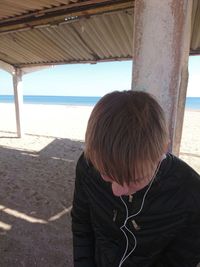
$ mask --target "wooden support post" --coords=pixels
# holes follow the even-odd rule
[[[169,128],[170,136],[170,145],[169,149],[175,154],[179,154],[181,136],[186,92],[187,88],[189,48],[190,46],[191,19],[192,11],[192,0],[167,0],[163,1],[157,0],[135,0],[134,27],[134,38],[133,42],[134,46],[133,55],[133,69],[132,90],[141,90],[149,92],[155,95],[163,108],[165,112]]]
[[[14,93],[15,105],[16,119],[17,135],[20,139],[23,135],[23,129],[22,125],[23,121],[22,114],[23,98],[22,85],[22,74],[21,69],[16,68],[15,71],[15,73],[13,75],[13,83]]]

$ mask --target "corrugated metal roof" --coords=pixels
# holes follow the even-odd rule
[[[22,0],[18,1],[12,0],[1,0],[0,17],[0,60],[8,63],[16,67],[22,67],[42,65],[87,62],[93,62],[115,60],[132,59],[133,29],[133,1],[129,0],[123,1],[115,1],[115,5],[118,2],[119,4],[113,12],[113,7],[107,6],[108,7],[98,6],[100,12],[94,9],[97,4],[108,3],[113,1],[104,0],[79,1],[59,0],[55,1],[51,0],[42,0],[38,1],[30,0]],[[200,53],[200,1],[195,0],[193,8],[193,26],[191,42],[191,53]],[[34,16],[39,15],[45,18],[52,15],[49,10],[60,11],[64,6],[67,11],[67,16],[63,13],[56,13],[57,18],[52,17],[47,21],[41,21],[41,25],[30,24],[30,20],[26,21],[27,17],[33,16],[31,12],[34,12]],[[87,3],[93,4],[94,13],[93,15],[91,9],[83,10]],[[19,24],[20,28],[15,28],[15,21],[13,19],[21,20]],[[38,10],[43,10],[45,14],[37,13]],[[31,17],[33,23],[39,23],[35,19]],[[130,3],[132,4],[129,8],[124,8]],[[72,6],[74,9],[67,9]],[[14,7],[9,10],[10,6]]]
[[[198,0],[193,0],[193,6],[192,23],[192,27],[191,44],[191,54],[200,54],[200,1]]]
[[[71,23],[61,24],[63,25],[33,29],[19,32],[15,32],[2,35],[0,39],[0,58],[4,61],[16,66],[24,66],[30,64],[48,64],[80,62],[94,62],[109,59],[132,58],[132,12],[122,11],[121,12],[111,13],[93,17],[89,19],[82,19]]]
[[[78,2],[78,0],[1,0],[0,15],[0,20],[6,19],[22,15],[41,10],[49,9],[51,8],[69,4],[72,3]]]

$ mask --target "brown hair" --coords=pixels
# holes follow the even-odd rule
[[[108,94],[101,98],[94,108],[89,119],[85,139],[86,144],[85,151],[85,156],[94,166],[100,173],[108,176],[120,184],[129,183],[138,179],[137,175],[140,174],[144,175],[149,173],[155,167],[163,153],[168,139],[168,133],[164,113],[161,107],[152,95],[144,92],[131,90],[122,92],[116,91]]]

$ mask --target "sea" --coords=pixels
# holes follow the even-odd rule
[[[49,96],[29,95],[25,95],[24,94],[23,99],[24,104],[40,104],[45,105],[43,104],[52,105],[64,105],[83,106],[94,106],[98,101],[101,97],[95,96],[96,97],[80,96]],[[14,96],[12,95],[0,95],[0,103],[13,103],[14,101]]]
[[[61,105],[85,106],[94,106],[98,101],[101,97],[99,96],[49,96],[29,95],[24,95],[23,98],[24,104],[32,104]],[[186,104],[185,108],[191,110],[200,110],[200,97],[187,97],[186,100]],[[14,101],[14,96],[12,95],[0,95],[0,103],[13,103]]]

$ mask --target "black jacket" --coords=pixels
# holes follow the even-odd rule
[[[128,229],[123,229],[127,235],[129,244],[126,256],[136,244],[135,250],[124,262],[121,266],[124,267],[196,267],[200,260],[200,177],[194,170],[185,163],[171,154],[167,154],[166,158],[162,163],[155,179],[146,197],[142,211],[136,216],[129,219],[126,225]],[[74,254],[74,267],[118,267],[126,247],[126,238],[120,228],[124,223],[126,216],[126,212],[125,207],[120,198],[113,196],[110,183],[105,182],[91,164],[88,164],[82,155],[77,163],[75,188],[72,212],[72,223]],[[126,195],[123,198],[131,215],[137,213],[141,206],[143,198],[148,186],[133,195],[132,203]]]

